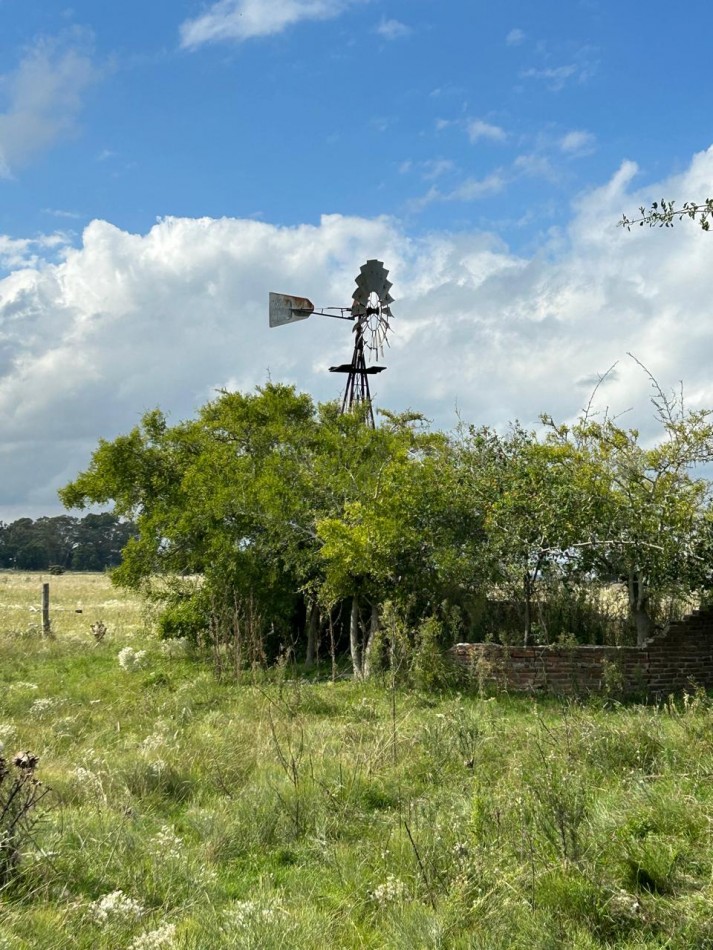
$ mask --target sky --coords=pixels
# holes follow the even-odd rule
[[[713,237],[688,220],[670,229],[621,229],[619,220],[658,199],[702,200],[713,195],[712,69],[697,40],[713,27],[710,0],[692,0],[681,6],[660,0],[499,0],[158,0],[115,3],[0,0],[0,521],[61,513],[56,491],[87,466],[97,442],[127,432],[158,405],[174,423],[191,416],[222,387],[250,391],[269,380],[291,383],[320,400],[338,398],[344,378],[327,372],[352,354],[348,324],[315,316],[292,326],[268,328],[268,291],[308,296],[318,307],[349,306],[360,266],[369,258],[385,261],[395,299],[387,371],[372,379],[375,407],[418,410],[443,429],[463,421],[502,428],[515,419],[534,427],[543,411],[562,421],[576,418],[604,373],[596,404],[655,437],[650,382],[642,362],[666,391],[682,386],[690,408],[713,407]]]

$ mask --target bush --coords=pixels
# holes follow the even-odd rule
[[[411,675],[414,686],[419,689],[426,691],[442,689],[453,685],[455,674],[453,666],[445,657],[442,649],[443,631],[442,625],[438,619],[432,616],[425,619],[419,626],[416,632],[414,649],[411,664]]]
[[[33,829],[40,817],[36,808],[49,791],[36,777],[35,772],[39,759],[29,751],[19,753],[9,762],[0,753],[0,889],[13,881],[18,871],[22,849],[31,839]]]
[[[199,593],[192,596],[183,596],[169,602],[160,615],[158,622],[158,631],[161,639],[185,639],[194,644],[198,642],[203,632],[209,627],[210,619],[206,606]]]

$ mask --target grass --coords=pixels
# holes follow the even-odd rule
[[[102,575],[50,577],[54,638],[43,640],[37,623],[42,576],[0,573],[0,738],[7,754],[28,748],[40,756],[39,777],[52,788],[51,805],[24,849],[19,879],[0,893],[0,950],[8,948],[293,948],[529,948],[713,948],[713,706],[704,695],[657,707],[582,705],[460,693],[389,692],[388,685],[309,680],[283,671],[238,686],[217,682],[201,658],[157,642],[141,604],[114,590]],[[104,641],[96,644],[89,627],[99,619],[109,628]],[[118,656],[128,647],[140,660],[120,666]]]

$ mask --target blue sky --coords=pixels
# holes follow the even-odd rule
[[[93,218],[104,218],[125,229],[145,232],[161,215],[258,217],[280,225],[317,221],[322,213],[400,216],[412,229],[494,227],[518,247],[564,219],[569,200],[582,189],[608,178],[624,158],[634,158],[649,178],[669,171],[709,144],[700,119],[709,110],[709,63],[694,52],[692,29],[712,23],[709,3],[686,3],[687,17],[672,3],[550,2],[448,3],[420,0],[353,2],[266,0],[211,5],[195,2],[50,3],[3,0],[0,4],[0,56],[5,110],[24,108],[19,86],[34,67],[24,106],[37,120],[58,126],[40,144],[5,146],[12,178],[3,182],[1,227],[8,233],[27,235],[64,223],[77,229]],[[54,75],[55,87],[40,108],[37,86]],[[254,35],[234,35],[253,10]],[[279,9],[293,10],[294,23],[284,23]],[[324,19],[309,17],[310,8],[323,8]]]
[[[710,3],[623,3],[612,0],[502,0],[497,4],[427,0],[256,0],[39,3],[0,1],[0,518],[57,511],[56,488],[86,465],[93,445],[130,428],[145,410],[159,404],[178,420],[224,385],[254,387],[270,373],[326,399],[339,394],[325,367],[348,357],[348,337],[319,319],[268,333],[265,325],[268,290],[306,294],[321,305],[349,303],[353,278],[366,257],[380,257],[392,271],[395,321],[389,372],[379,378],[378,400],[396,409],[412,405],[447,427],[459,411],[474,421],[501,425],[516,416],[531,424],[544,409],[567,419],[581,407],[589,381],[618,361],[607,396],[614,405],[645,405],[647,382],[626,354],[633,351],[669,385],[685,379],[693,402],[713,404],[704,354],[713,332],[707,308],[712,237],[685,223],[670,233],[624,233],[615,221],[656,197],[703,198],[713,194],[710,64],[698,48],[713,22]]]

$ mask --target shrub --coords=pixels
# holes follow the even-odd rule
[[[416,688],[426,691],[438,690],[452,685],[455,677],[455,672],[452,665],[445,658],[441,645],[443,637],[442,623],[434,616],[425,619],[419,626],[416,632],[415,643],[411,665],[411,677]]]
[[[23,846],[31,839],[32,832],[40,817],[37,807],[50,790],[36,777],[35,772],[39,759],[31,751],[19,752],[9,763],[0,753],[0,887],[4,887],[12,882],[17,873]]]
[[[166,640],[181,638],[195,644],[208,627],[210,622],[210,614],[200,592],[191,596],[185,596],[178,597],[167,604],[163,610],[158,621],[158,631],[161,639]]]

